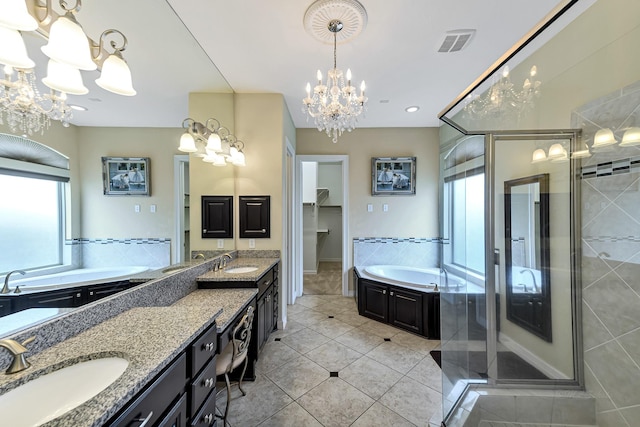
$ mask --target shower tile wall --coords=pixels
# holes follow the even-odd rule
[[[380,264],[391,265],[395,265],[420,268],[437,268],[439,264],[440,239],[436,238],[354,238],[354,265],[359,267],[363,266]]]
[[[152,269],[164,267],[170,264],[170,239],[160,238],[150,238],[146,239],[79,239],[82,247],[82,266],[86,268],[121,266],[133,265],[140,266],[146,266]]]
[[[611,151],[596,153],[583,163],[581,180],[583,329],[586,389],[596,398],[597,421],[600,427],[640,427],[640,394],[638,388],[640,381],[640,170],[633,161],[640,153],[640,147],[615,147]],[[573,127],[584,128],[584,140],[591,143],[593,133],[601,127],[612,127],[619,141],[621,131],[626,127],[640,125],[637,109],[640,104],[640,85],[636,84],[588,105],[573,113],[572,121]]]

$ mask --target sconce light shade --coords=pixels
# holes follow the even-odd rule
[[[226,166],[226,162],[224,156],[220,155],[216,155],[213,164],[213,166],[220,166],[218,167]]]
[[[90,71],[98,68],[92,59],[88,39],[84,32],[71,13],[68,13],[64,16],[60,16],[51,26],[48,43],[40,49],[50,58],[78,69]]]
[[[101,76],[95,82],[102,88],[106,90],[120,95],[131,96],[136,95],[136,92],[132,86],[132,79],[130,70],[125,60],[120,57],[119,54],[112,54],[103,62]]]
[[[594,142],[592,146],[593,150],[616,144],[617,142],[615,138],[612,130],[608,128],[604,128],[597,131],[594,137]]]
[[[189,132],[184,132],[181,137],[180,140],[180,144],[178,148],[179,151],[190,153],[196,152],[197,150],[193,136],[188,133]]]
[[[38,27],[38,23],[28,12],[26,2],[22,0],[4,0],[2,6],[2,14],[0,17],[0,26],[10,29],[25,31],[35,31]]]
[[[88,93],[89,91],[83,84],[81,73],[78,69],[58,62],[50,58],[47,68],[47,76],[41,80],[46,86],[52,89],[69,94],[78,95],[83,95]]]
[[[640,127],[632,127],[627,129],[624,134],[620,146],[624,147],[631,146],[640,145]]]
[[[563,163],[568,161],[569,159],[567,153],[567,152],[563,147],[562,150],[562,154],[552,159],[551,160],[552,163]]]
[[[538,149],[537,149],[533,152],[532,159],[531,163],[533,164],[543,162],[547,160],[547,157],[544,150],[540,148]]]
[[[548,159],[552,159],[561,158],[562,156],[566,156],[566,152],[560,143],[554,143],[549,149]]]
[[[244,153],[242,151],[238,151],[232,158],[232,161],[233,165],[238,166],[246,166]]]
[[[221,151],[222,147],[222,144],[220,136],[216,133],[211,133],[207,140],[206,150],[209,151],[217,152]]]
[[[0,63],[16,68],[27,69],[33,68],[35,64],[28,56],[24,41],[18,30],[6,28],[7,27],[0,26]]]

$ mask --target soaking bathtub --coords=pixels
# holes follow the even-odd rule
[[[26,278],[18,278],[23,277],[15,273],[12,275],[9,283],[12,293],[18,285],[22,293],[39,292],[70,288],[73,287],[120,281],[129,279],[132,275],[147,271],[149,268],[145,266],[120,266],[116,267],[84,268],[65,271],[63,272],[29,278],[27,273]]]

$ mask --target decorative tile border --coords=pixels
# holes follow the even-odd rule
[[[368,237],[364,238],[353,238],[354,243],[400,243],[404,242],[419,243],[438,243],[442,242],[442,238],[399,238],[393,237],[387,238]]]
[[[629,158],[621,159],[603,162],[595,165],[583,166],[580,171],[580,175],[581,179],[585,179],[597,177],[602,177],[628,173],[635,172],[640,172],[640,156],[637,156]]]

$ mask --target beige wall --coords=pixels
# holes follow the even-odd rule
[[[179,128],[119,128],[81,127],[77,129],[79,169],[81,175],[80,188],[81,196],[82,238],[173,238],[175,234],[173,183],[173,155],[178,154],[177,147],[180,132]],[[151,196],[105,196],[103,193],[102,156],[115,157],[149,157]],[[150,213],[150,207],[153,203],[157,208],[155,213]],[[134,210],[134,205],[140,205],[140,213]]]
[[[271,226],[270,239],[255,239],[255,249],[260,250],[269,249],[282,250],[282,227],[283,217],[282,213],[283,199],[283,153],[285,149],[285,135],[289,136],[290,142],[295,146],[295,138],[291,139],[293,135],[291,120],[282,95],[278,94],[236,94],[234,104],[236,123],[236,135],[245,142],[246,167],[236,169],[236,196],[267,195],[271,196],[270,203],[270,220]],[[242,250],[249,249],[249,240],[236,238],[236,248]],[[236,231],[234,235],[238,236],[238,217],[236,213]]]
[[[349,241],[357,237],[438,237],[438,182],[439,140],[437,128],[361,128],[342,135],[335,145],[325,133],[314,129],[297,129],[297,155],[317,154],[322,155],[349,155]],[[371,196],[371,157],[399,157],[402,156],[416,156],[416,196]],[[372,213],[367,212],[367,204],[373,204],[374,209]],[[382,204],[389,204],[389,212],[383,212]]]
[[[190,247],[192,251],[217,249],[217,239],[202,239],[201,234],[201,196],[208,195],[233,196],[235,191],[235,175],[237,167],[230,165],[223,167],[215,167],[208,163],[203,162],[200,158],[190,154],[189,170],[190,192]],[[189,117],[204,124],[210,117],[219,121],[221,126],[225,127],[233,134],[237,136],[235,131],[234,104],[233,94],[198,93],[190,93],[189,98]],[[236,249],[234,239],[224,239],[224,250]]]

